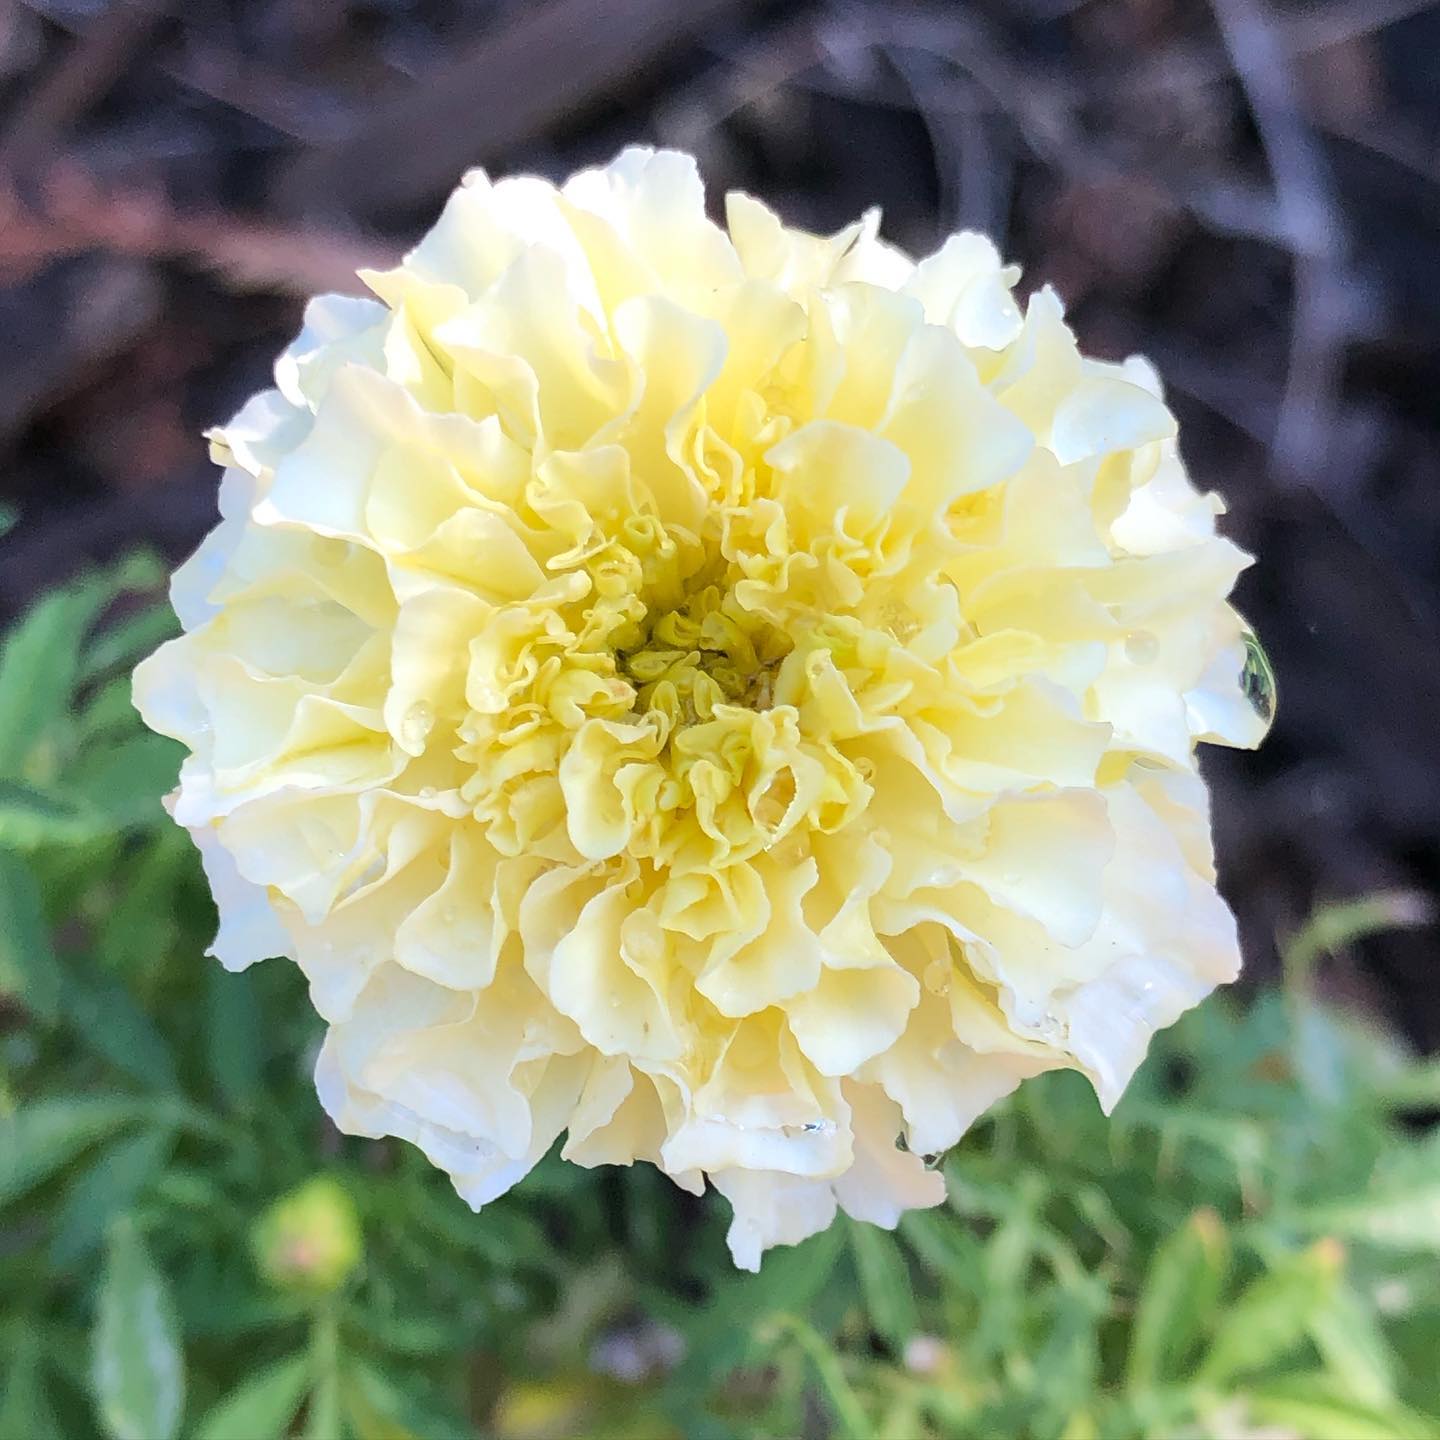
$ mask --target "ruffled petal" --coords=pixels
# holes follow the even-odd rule
[[[328,1031],[315,1074],[322,1103],[342,1130],[414,1142],[476,1207],[518,1182],[556,1142],[579,1165],[650,1163],[696,1194],[709,1179],[732,1204],[731,1249],[742,1266],[847,1214],[884,1227],[944,1194],[926,1163],[1028,1075],[1078,1067],[1112,1106],[1156,1031],[1237,971],[1234,924],[1217,891],[1196,742],[1257,743],[1273,700],[1254,643],[1225,599],[1247,557],[1214,531],[1219,504],[1189,484],[1157,375],[1140,359],[1110,365],[1082,356],[1051,290],[1015,304],[1016,272],[983,236],[959,234],[918,264],[880,239],[878,210],[826,238],[791,228],[756,199],[732,194],[717,226],[691,158],[638,146],[564,184],[468,174],[429,234],[392,270],[363,276],[376,299],[317,298],[266,389],[211,436],[223,517],[171,585],[183,632],[137,668],[133,697],[147,723],[189,748],[169,808],[194,835],[222,918],[212,952],[230,969],[281,952],[299,964]]]

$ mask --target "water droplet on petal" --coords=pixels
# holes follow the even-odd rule
[[[1252,709],[1268,728],[1273,721],[1277,703],[1277,686],[1275,674],[1269,658],[1255,633],[1247,628],[1243,633],[1245,658],[1240,677],[1241,690]]]
[[[928,990],[935,995],[942,996],[948,994],[951,983],[951,971],[948,962],[937,959],[928,964],[923,973],[923,982]]]
[[[1158,658],[1160,648],[1158,639],[1153,632],[1145,630],[1137,630],[1127,633],[1124,642],[1124,653],[1130,663],[1139,666],[1149,665]]]
[[[417,701],[405,712],[400,725],[400,740],[409,749],[415,749],[423,745],[434,723],[435,715],[433,707],[426,701]]]

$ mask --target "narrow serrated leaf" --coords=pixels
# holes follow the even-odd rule
[[[142,1084],[156,1091],[176,1092],[179,1087],[174,1058],[162,1033],[124,985],[99,973],[82,974],[78,969],[70,968],[66,983],[66,1017],[81,1043]]]
[[[0,1440],[62,1440],[62,1433],[55,1417],[46,1388],[43,1363],[44,1349],[39,1333],[28,1326],[21,1329],[4,1374],[4,1385],[0,1392]]]
[[[28,864],[20,856],[0,849],[0,995],[14,996],[34,1017],[51,1024],[58,1014],[61,990],[61,978],[42,908],[40,889]]]
[[[161,604],[148,604],[143,608],[103,628],[84,652],[80,667],[80,679],[90,680],[118,666],[132,664],[178,633],[179,626],[171,607]]]
[[[278,1440],[289,1432],[290,1424],[309,1388],[311,1369],[308,1355],[300,1354],[273,1364],[253,1374],[212,1407],[195,1432],[195,1440]]]
[[[1396,1399],[1396,1362],[1376,1313],[1351,1287],[1342,1285],[1336,1292],[1330,1304],[1316,1313],[1310,1324],[1310,1333],[1329,1370],[1344,1386],[1347,1393],[1359,1401],[1383,1407]]]
[[[232,974],[217,964],[206,967],[205,998],[206,1061],[217,1093],[230,1108],[244,1111],[254,1105],[258,1096],[265,1057],[265,1046],[253,977]]]
[[[1418,1177],[1413,1185],[1397,1186],[1364,1197],[1308,1208],[1291,1217],[1298,1228],[1312,1234],[1323,1233],[1385,1249],[1440,1252],[1440,1174],[1429,1180]]]
[[[860,1283],[861,1294],[875,1330],[898,1355],[919,1326],[909,1270],[902,1252],[893,1235],[865,1222],[852,1222],[849,1226],[851,1249]]]
[[[120,1138],[104,1148],[72,1185],[56,1219],[50,1249],[51,1264],[62,1269],[87,1256],[101,1241],[111,1225],[128,1210],[161,1169],[174,1143],[174,1131],[166,1127]]]
[[[80,800],[47,792],[17,779],[0,779],[0,846],[21,851],[33,851],[45,846],[79,845],[105,835],[112,827],[106,818]]]
[[[178,743],[161,735],[138,733],[79,758],[64,779],[67,790],[112,828],[123,829],[143,824],[168,823],[160,798],[174,788],[184,751]]]
[[[781,1315],[766,1326],[765,1337],[778,1339],[788,1335],[810,1362],[818,1380],[820,1393],[835,1422],[835,1434],[846,1440],[870,1440],[873,1430],[860,1399],[846,1377],[839,1357],[832,1346],[807,1322],[794,1315]]]
[[[0,774],[16,775],[31,752],[64,721],[76,676],[82,638],[106,596],[108,587],[92,579],[51,592],[35,604],[0,643]]]
[[[1128,1383],[1132,1389],[1147,1387],[1173,1372],[1214,1319],[1229,1271],[1229,1243],[1223,1224],[1213,1210],[1198,1210],[1155,1249],[1138,1299],[1127,1366]]]
[[[1334,1377],[1320,1373],[1289,1375],[1247,1388],[1245,1407],[1255,1421],[1280,1428],[1286,1434],[1314,1437],[1318,1440],[1408,1440],[1434,1440],[1438,1430],[1431,1419],[1396,1403],[1373,1405],[1349,1396]]]
[[[92,1351],[92,1382],[104,1431],[114,1440],[169,1440],[177,1433],[183,1411],[184,1371],[177,1324],[169,1291],[132,1222],[123,1219],[112,1230],[97,1298]]]
[[[152,1112],[144,1101],[97,1098],[68,1097],[36,1102],[0,1120],[0,1205],[10,1203],[63,1167],[68,1161],[102,1138],[140,1120]]]
[[[1199,1374],[1207,1384],[1224,1384],[1240,1376],[1256,1373],[1295,1348],[1305,1338],[1316,1315],[1333,1303],[1339,1286],[1344,1257],[1342,1249],[1335,1241],[1326,1239],[1295,1255],[1290,1255],[1253,1281],[1222,1314]]]

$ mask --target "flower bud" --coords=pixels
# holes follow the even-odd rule
[[[354,1205],[344,1188],[330,1176],[316,1176],[274,1203],[257,1222],[251,1236],[257,1265],[265,1279],[279,1290],[322,1296],[337,1291],[363,1258],[363,1238]]]

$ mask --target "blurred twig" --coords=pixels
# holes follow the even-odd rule
[[[279,69],[253,56],[238,55],[233,49],[186,28],[175,48],[158,48],[144,55],[144,62],[185,87],[259,121],[283,135],[312,144],[334,135],[351,122],[349,105],[342,104],[335,94],[293,79]],[[56,26],[76,38],[76,50],[104,41],[103,31],[112,23],[123,32],[130,23],[125,3],[112,4],[104,20],[81,23],[72,11],[36,0],[22,0]],[[155,4],[162,10],[174,9],[174,0],[140,0],[141,8]]]
[[[403,94],[373,107],[339,144],[317,148],[300,158],[279,187],[280,199],[293,212],[313,209],[317,196],[358,216],[421,203],[448,187],[467,166],[534,141],[545,129],[577,115],[623,80],[629,81],[683,38],[749,7],[748,0],[547,0],[545,4],[517,7],[509,20]]]
[[[1270,25],[1284,54],[1293,60],[1382,29],[1433,7],[1434,0],[1346,0],[1326,6],[1314,6],[1271,17]],[[1185,41],[1169,48],[1152,58],[1126,64],[1115,78],[1122,88],[1132,93],[1211,84],[1229,79],[1233,73],[1232,56],[1225,48]]]
[[[0,187],[0,277],[14,283],[56,259],[94,249],[143,258],[180,258],[220,274],[235,289],[260,289],[301,296],[324,290],[357,290],[356,269],[392,263],[395,254],[388,245],[347,233],[250,221],[219,210],[178,210],[158,187],[107,189],[75,164],[57,160],[41,177],[35,201],[27,201],[13,188]]]
[[[1420,928],[1434,921],[1434,906],[1424,893],[1409,891],[1379,892],[1349,901],[1324,904],[1318,907],[1302,927],[1281,945],[1281,954],[1287,987],[1297,994],[1309,992],[1315,966],[1322,957],[1343,949],[1371,935],[1396,928]]]
[[[35,160],[72,121],[99,100],[119,78],[138,46],[170,7],[172,0],[130,0],[111,5],[71,48],[62,61],[39,79],[0,136],[0,173],[13,173]]]
[[[1261,0],[1211,0],[1223,37],[1250,104],[1275,187],[1287,243],[1294,254],[1295,275],[1289,367],[1275,425],[1274,456],[1281,471],[1293,476],[1312,474],[1324,449],[1339,385],[1352,312],[1347,285],[1348,236],[1328,165],[1312,131],[1303,117],[1291,61]]]

